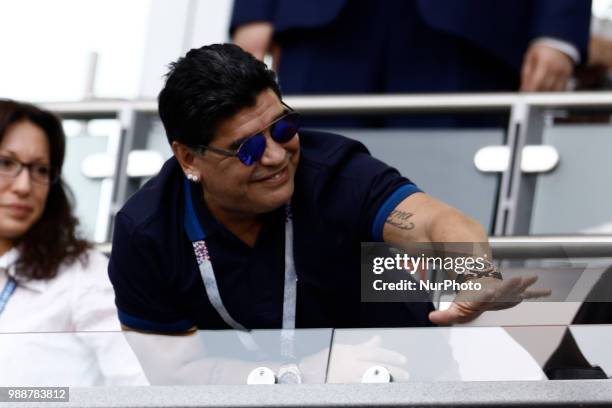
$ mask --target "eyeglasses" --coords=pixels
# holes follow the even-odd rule
[[[59,174],[51,166],[43,164],[33,163],[24,163],[16,159],[9,157],[0,155],[0,176],[7,177],[16,177],[21,173],[23,169],[27,168],[32,181],[38,184],[48,185],[56,182],[59,178]]]
[[[263,131],[246,138],[235,151],[221,149],[204,145],[197,145],[193,147],[203,151],[209,150],[215,153],[230,157],[237,157],[243,165],[250,166],[260,160],[264,153],[266,148],[266,139]],[[275,142],[282,144],[289,142],[297,133],[299,128],[299,114],[283,102],[285,109],[284,114],[269,125],[271,137]]]

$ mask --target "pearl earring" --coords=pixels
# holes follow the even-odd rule
[[[199,180],[199,176],[195,175],[191,173],[188,173],[186,177],[187,177],[188,180],[194,182],[198,182]]]

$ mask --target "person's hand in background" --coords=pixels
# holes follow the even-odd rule
[[[233,40],[234,43],[253,55],[258,59],[263,61],[264,57],[267,52],[271,50],[272,46],[273,24],[266,22],[254,22],[240,26],[234,31]]]
[[[573,72],[573,61],[568,55],[550,46],[535,42],[528,48],[524,58],[521,75],[521,85],[520,89],[522,92],[555,91],[566,91],[569,80]]]

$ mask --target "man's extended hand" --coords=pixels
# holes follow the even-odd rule
[[[253,55],[259,60],[263,60],[267,52],[271,49],[273,30],[273,24],[266,22],[253,22],[241,26],[236,29],[234,33],[233,40],[234,43]]]
[[[443,311],[434,311],[429,314],[429,320],[435,324],[447,325],[455,323],[465,323],[474,319],[484,312],[490,310],[498,310],[510,308],[518,304],[525,299],[535,298],[549,296],[551,292],[550,289],[529,289],[537,280],[536,276],[528,277],[514,277],[504,281],[492,278],[484,278],[471,281],[482,283],[482,289],[478,291],[460,291],[449,308]]]
[[[563,91],[567,89],[567,85],[573,71],[573,62],[569,56],[558,50],[549,46],[535,42],[530,46],[525,54],[521,75],[521,85],[520,90],[524,92],[551,91]]]

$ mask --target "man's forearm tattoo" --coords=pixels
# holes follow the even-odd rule
[[[397,228],[404,230],[411,230],[415,228],[415,224],[409,220],[415,214],[408,212],[396,210],[393,210],[387,219],[386,223]]]

